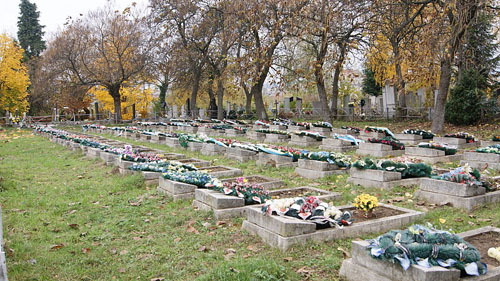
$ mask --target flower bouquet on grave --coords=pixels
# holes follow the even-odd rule
[[[371,138],[368,139],[368,142],[373,143],[379,143],[387,145],[390,145],[392,148],[392,150],[404,150],[405,148],[404,144],[390,137],[386,137],[381,139]]]
[[[333,126],[328,122],[320,121],[318,122],[312,123],[312,126],[315,127],[326,128],[330,128],[330,130]]]
[[[220,192],[226,195],[234,196],[245,199],[245,205],[257,204],[261,204],[270,198],[267,191],[264,190],[261,185],[253,184],[255,185],[248,184],[246,178],[238,178],[236,182],[227,182],[220,186],[216,186],[209,188]]]
[[[491,153],[500,154],[500,144],[497,144],[482,148],[480,148],[476,149],[475,152],[484,153]]]
[[[433,266],[438,266],[446,268],[456,268],[468,275],[477,276],[481,274],[486,274],[487,270],[486,265],[480,262],[480,253],[476,248],[457,235],[445,231],[428,228],[418,225],[414,225],[404,230],[392,230],[374,239],[370,240],[370,244],[367,248],[369,255],[376,259],[387,261],[400,264],[405,271],[413,264],[429,268]]]
[[[294,148],[283,146],[279,146],[269,145],[270,148],[281,152],[285,154],[286,154],[286,156],[292,157],[294,162],[299,160],[298,159],[301,157],[302,151]]]
[[[474,135],[464,132],[459,132],[457,133],[453,133],[444,135],[444,137],[448,137],[455,138],[465,139],[467,143],[472,143],[476,142],[475,137]]]
[[[240,127],[236,126],[234,126],[233,129],[237,131],[241,131],[239,132],[245,133],[247,132],[247,128]]]
[[[211,122],[214,123],[222,123],[222,121],[217,119],[211,119]]]
[[[332,137],[333,139],[337,139],[346,141],[351,142],[351,145],[359,145],[359,143],[364,143],[364,140],[358,139],[350,135],[345,135],[333,134]]]
[[[427,143],[420,143],[419,142],[418,147],[424,148],[435,149],[440,150],[445,152],[445,155],[455,155],[457,151],[458,150],[454,147],[442,144],[435,143],[431,142]]]
[[[199,171],[191,171],[179,172],[175,170],[167,170],[161,175],[166,179],[170,180],[194,185],[201,188],[212,188],[222,186],[222,183],[216,178],[205,172]]]
[[[316,141],[320,141],[326,137],[320,134],[321,133],[306,131],[298,131],[294,133],[299,136],[304,136],[314,138]]]
[[[435,136],[432,132],[418,129],[407,129],[402,132],[404,134],[411,134],[418,135],[422,136],[423,139],[431,139]]]
[[[288,126],[290,123],[290,121],[289,120],[279,119],[274,119],[276,120],[272,120],[272,125],[284,126]]]
[[[341,129],[343,129],[354,132],[354,133],[358,133],[362,130],[360,128],[348,126],[341,126]]]
[[[256,146],[256,145],[250,143],[246,143],[234,142],[229,145],[231,147],[247,150],[255,152],[259,152],[259,150]]]
[[[185,164],[173,161],[161,161],[163,162],[140,163],[135,163],[129,167],[130,170],[139,171],[144,171],[159,172],[164,173],[167,171],[175,171],[180,172],[193,171],[197,171],[197,168],[190,164]]]
[[[211,126],[212,129],[217,130],[233,129],[233,126],[225,124],[220,124],[222,125],[215,125]]]
[[[331,164],[334,164],[341,168],[347,168],[351,166],[351,160],[345,155],[341,153],[329,152],[322,151],[320,152],[314,152],[302,151],[301,154],[300,158],[303,159],[322,161],[327,162]]]
[[[267,134],[274,134],[285,135],[290,136],[290,133],[286,132],[287,131],[278,130],[262,129],[256,129],[258,130],[254,130],[257,132]]]
[[[364,216],[368,218],[372,218],[373,216],[373,210],[377,207],[379,206],[377,197],[367,194],[359,194],[354,200],[353,206],[357,209],[364,212]]]
[[[179,142],[182,147],[186,148],[188,147],[188,143],[192,142],[203,143],[205,142],[205,139],[197,135],[185,134],[180,134],[178,138]]]
[[[390,137],[394,139],[395,139],[394,135],[388,128],[384,127],[378,127],[366,126],[364,130],[364,131],[368,133],[369,132],[383,133],[386,137]]]
[[[209,123],[213,123],[212,122],[211,120],[203,119],[196,119],[195,122],[203,124]]]
[[[309,130],[311,126],[311,123],[305,122],[294,122],[292,120],[290,125],[300,126],[305,127],[306,130]]]
[[[215,140],[222,144],[223,144],[227,147],[229,147],[232,143],[236,142],[235,140],[222,138],[216,138]]]
[[[365,158],[364,160],[358,160],[351,165],[354,167],[360,169],[364,169],[381,170],[401,173],[401,177],[404,179],[405,178],[431,177],[432,169],[430,166],[423,163],[398,163],[393,161],[385,160],[373,160],[369,158]]]
[[[489,257],[496,259],[499,263],[500,261],[500,247],[495,248],[493,247],[491,248],[489,248],[487,253]]]
[[[267,200],[262,208],[262,212],[266,215],[272,215],[292,217],[303,220],[306,220],[315,223],[317,228],[319,229],[335,227],[341,227],[352,224],[352,214],[347,211],[343,212],[335,207],[325,202],[320,201],[317,197],[312,196],[304,198],[302,197],[279,199]]]
[[[492,141],[496,141],[500,142],[500,135],[496,135],[492,137]]]
[[[485,181],[485,185],[481,180],[481,173],[476,169],[472,169],[470,166],[466,165],[465,166],[459,167],[449,172],[440,175],[436,175],[432,176],[433,179],[442,180],[459,183],[465,184],[469,186],[482,186],[484,185],[487,190],[489,190],[489,186]]]
[[[253,124],[264,127],[269,127],[269,122],[264,120],[258,120]]]
[[[234,121],[226,119],[223,119],[222,122],[226,124],[228,124],[234,126],[238,125],[238,123]]]

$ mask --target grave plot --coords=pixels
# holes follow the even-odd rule
[[[292,133],[299,131],[305,131],[306,129],[306,127],[304,126],[293,125],[289,125],[287,131],[287,132]]]
[[[257,184],[263,187],[263,189],[268,190],[276,189],[281,187],[285,185],[285,183],[281,180],[274,178],[267,177],[259,175],[253,175],[249,176],[244,177],[247,181],[248,184],[253,185]],[[237,178],[230,178],[222,180],[223,184],[225,182],[236,182],[241,178],[239,177]]]
[[[165,141],[165,145],[167,145],[167,146],[175,148],[176,147],[180,147],[180,143],[178,139],[179,138],[166,137],[164,143]]]
[[[227,147],[221,146],[217,144],[211,143],[203,143],[202,149],[201,150],[201,154],[205,155],[214,156],[223,156],[226,152]]]
[[[443,204],[447,203],[456,208],[464,209],[470,212],[486,204],[500,202],[500,190],[496,191],[487,192],[484,186],[470,185],[443,180],[429,179],[421,179],[419,190],[415,193],[415,197],[436,204]]]
[[[246,162],[252,160],[256,160],[257,158],[257,152],[245,149],[243,149],[235,147],[228,147],[226,150],[226,157],[240,162]]]
[[[287,135],[271,133],[267,133],[269,134],[265,134],[265,137],[264,142],[267,143],[275,144],[278,143],[282,143],[289,142],[287,141],[291,138]]]
[[[302,135],[304,136],[293,134],[291,136],[291,140],[289,141],[289,145],[292,146],[299,146],[303,147],[312,146],[317,146],[323,143],[322,142],[322,141],[310,136]],[[325,139],[326,138],[322,139],[325,140]]]
[[[92,147],[88,147],[86,151],[86,156],[91,159],[98,159],[101,151],[101,149]]]
[[[204,134],[208,136],[218,136],[222,134],[224,134],[224,130],[218,130],[207,127],[199,127],[198,130],[198,134]]]
[[[187,127],[184,127],[184,131],[187,133],[196,134],[198,131],[198,127],[189,126],[185,126]]]
[[[316,179],[325,177],[329,176],[333,174],[338,174],[345,173],[349,170],[345,168],[339,168],[336,164],[332,164],[325,161],[321,161],[304,159],[298,159],[298,167],[294,170],[297,174],[305,178],[312,179]]]
[[[152,138],[152,135],[148,134],[145,134],[141,133],[140,136],[140,140],[146,142],[150,142]]]
[[[184,199],[190,199],[194,198],[194,193],[198,186],[190,184],[169,180],[159,176],[159,183],[157,188],[157,192],[165,194],[170,197],[172,197],[174,201]]]
[[[247,209],[247,220],[243,221],[242,229],[246,230],[252,234],[260,236],[266,243],[283,251],[285,251],[295,244],[305,244],[312,241],[317,242],[327,241],[352,237],[358,237],[364,234],[382,232],[395,228],[399,228],[410,223],[424,215],[425,213],[385,204],[379,204],[378,211],[374,218],[368,219],[359,214],[354,214],[354,224],[338,228],[317,229],[316,224],[309,221],[288,217],[269,215],[264,215],[259,207],[251,207]],[[350,205],[338,207],[341,211],[353,211],[354,207]]]
[[[311,126],[310,131],[319,133],[325,136],[329,135],[331,132],[331,128],[321,127]]]
[[[188,149],[191,151],[201,151],[203,147],[204,143],[200,142],[189,142],[188,145]]]
[[[485,167],[490,168],[496,170],[500,170],[500,154],[493,153],[471,152],[465,152],[463,159],[460,163],[462,165],[467,164],[473,168],[484,169]]]
[[[461,154],[450,155],[446,155],[445,151],[440,150],[436,149],[420,147],[405,147],[405,155],[411,157],[417,158],[422,160],[427,163],[432,164],[447,162],[452,162],[459,161],[464,156]]]
[[[287,126],[283,125],[270,125],[269,128],[271,130],[276,130],[285,131],[287,130]]]
[[[175,160],[184,159],[185,157],[185,155],[184,154],[172,153],[163,153],[160,151],[157,153],[161,154],[162,159],[171,160]]]
[[[226,129],[225,132],[225,136],[228,137],[234,137],[243,136],[245,133],[242,131],[234,129]]]
[[[391,189],[397,186],[408,186],[419,185],[421,178],[412,178],[402,179],[401,173],[389,171],[368,169],[360,169],[352,167],[349,171],[350,175],[346,182],[354,184],[367,187],[371,187],[385,189]]]
[[[356,151],[356,154],[361,155],[377,157],[388,157],[399,156],[403,155],[404,151],[405,150],[393,150],[392,146],[384,144],[378,143],[371,143],[367,142],[365,143],[361,143],[360,142],[359,147]]]
[[[163,144],[165,141],[166,137],[161,135],[155,134],[157,135],[152,135],[150,141],[152,143]]]
[[[437,266],[427,267],[415,264],[412,264],[406,271],[398,264],[376,259],[370,256],[367,248],[369,245],[369,241],[351,241],[351,255],[352,257],[343,261],[339,274],[348,281],[356,281],[360,280],[381,281],[399,280],[410,281],[435,281],[439,280],[448,281],[472,280],[477,281],[493,281],[500,280],[500,263],[496,260],[488,256],[487,252],[489,248],[496,248],[500,243],[500,229],[489,226],[457,234],[465,240],[473,245],[480,253],[481,261],[487,264],[487,272],[485,275],[473,276],[462,276],[460,270],[453,268],[446,268]]]
[[[241,170],[240,169],[222,166],[210,166],[208,167],[203,167],[199,168],[200,171],[204,171],[213,176],[218,178],[231,177],[240,176],[243,174]]]
[[[357,146],[352,142],[344,140],[338,139],[328,138],[326,138],[322,140],[322,144],[318,147],[321,149],[327,151],[340,152],[344,152],[353,150],[357,148]]]
[[[145,181],[145,184],[149,186],[158,186],[159,184],[159,179],[162,178],[162,173],[158,172],[146,171],[142,171],[139,173],[141,173]]]
[[[500,141],[486,140],[481,140],[480,142],[480,146],[483,147],[492,146],[496,144],[500,144]]]
[[[247,131],[246,136],[250,139],[255,140],[261,142],[263,142],[265,140],[266,136],[266,134],[258,132],[252,130],[248,130],[250,131]]]
[[[396,139],[405,144],[412,145],[416,145],[422,142],[423,138],[421,135],[411,134],[407,134],[401,133],[399,134],[394,134]]]
[[[299,164],[298,163],[294,161],[292,157],[277,155],[261,152],[259,153],[258,154],[257,165],[263,165],[272,166],[277,168],[284,167],[295,167]]]
[[[119,169],[119,171],[121,175],[129,175],[134,173],[134,171],[130,170],[129,167],[131,166],[136,162],[131,161],[127,161],[120,158],[119,158],[117,162],[116,162]]]
[[[478,144],[477,142],[471,143],[467,143],[466,139],[461,138],[449,137],[434,137],[433,140],[436,143],[444,144],[448,144],[455,147],[459,149],[463,149],[476,147]]]
[[[345,129],[339,128],[332,128],[332,134],[345,135],[350,135],[356,137],[357,137],[361,134],[360,133],[354,130]]]
[[[194,158],[190,158],[188,159],[179,159],[174,161],[176,161],[185,164],[190,164],[198,168],[206,167],[210,166],[210,161],[207,161],[199,159]]]
[[[105,164],[109,166],[110,165],[116,165],[116,163],[118,160],[120,156],[117,154],[112,153],[103,151],[101,151],[99,155],[101,159],[105,162]]]
[[[383,133],[379,132],[369,132],[362,130],[361,130],[359,134],[360,139],[365,140],[365,141],[369,139],[370,138],[381,139],[386,137],[387,136]]]
[[[245,205],[245,199],[224,194],[215,190],[201,189],[195,189],[195,199],[192,205],[202,210],[213,211],[216,219],[226,219],[236,217],[241,217],[245,216],[247,209],[258,206],[262,206],[262,204]],[[304,186],[305,187],[300,187],[284,189],[278,189],[270,191],[269,194],[272,198],[292,198],[302,196],[315,196],[319,199],[325,201],[330,200],[336,200],[341,198],[341,193],[331,192],[315,188]]]

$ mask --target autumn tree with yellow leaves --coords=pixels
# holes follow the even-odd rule
[[[152,90],[151,88],[144,88],[141,86],[124,86],[120,88],[122,120],[131,120],[133,117],[132,107],[135,103],[135,109],[139,114],[141,118],[148,118],[148,110],[153,101]],[[101,86],[97,86],[90,89],[89,93],[98,101],[102,104],[104,110],[112,111],[114,108],[114,102],[113,98],[109,95],[107,89]]]
[[[30,84],[26,66],[21,61],[23,57],[23,49],[18,46],[14,41],[5,34],[0,34],[0,110],[22,113],[26,111],[28,107],[28,102],[27,100],[28,94],[27,90]]]

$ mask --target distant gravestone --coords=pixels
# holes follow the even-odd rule
[[[181,107],[181,116],[182,118],[186,118],[186,112],[185,107],[183,104]]]
[[[204,109],[200,109],[199,112],[200,118],[203,119],[205,118],[206,114],[206,110]]]
[[[319,101],[314,101],[312,102],[313,110],[313,114],[316,115],[321,115],[323,114],[322,103]]]
[[[173,108],[173,118],[178,118],[179,116],[178,110],[178,106],[176,105],[174,105]]]
[[[300,98],[296,98],[295,109],[297,113],[301,114],[302,112],[302,99]]]
[[[384,114],[388,117],[393,117],[395,112],[396,101],[395,94],[396,93],[395,88],[388,83],[386,83],[384,88],[383,89],[383,108]]]
[[[345,115],[351,115],[350,108],[349,109],[350,96],[346,95],[345,95],[342,100],[343,100],[343,111]]]
[[[290,111],[290,100],[289,98],[285,98],[284,103],[284,111],[285,113],[289,113]]]
[[[226,101],[226,112],[228,115],[231,110],[231,103],[228,101]]]

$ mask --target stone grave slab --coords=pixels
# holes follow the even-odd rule
[[[421,178],[402,179],[400,172],[392,172],[388,171],[378,170],[365,169],[365,170],[352,167],[349,171],[350,175],[346,182],[367,187],[371,187],[385,189],[391,189],[397,186],[408,186],[419,185]]]
[[[184,127],[184,131],[187,133],[196,134],[198,130],[198,127],[197,127],[187,126],[189,127]]]
[[[389,145],[378,143],[371,143],[365,142],[367,143],[360,143],[359,146],[360,147],[356,150],[356,154],[360,155],[376,157],[390,157],[399,156],[403,155],[404,151],[405,150],[392,150],[392,147]]]
[[[363,130],[361,130],[359,134],[359,137],[364,140],[368,140],[370,138],[374,138],[379,139],[384,138],[387,136],[383,133],[377,132],[367,132]]]
[[[116,162],[119,169],[120,174],[125,175],[129,175],[134,173],[134,171],[130,170],[129,167],[132,166],[135,162],[123,160],[124,159],[119,158]]]
[[[271,130],[276,130],[285,131],[287,130],[287,126],[283,125],[270,125],[269,128]]]
[[[330,138],[326,138],[322,140],[322,144],[318,147],[321,149],[327,151],[340,152],[344,152],[356,149],[358,147],[352,143],[353,142],[337,139]]]
[[[356,131],[346,129],[338,128],[332,128],[332,134],[345,135],[350,135],[356,137],[358,137],[360,133],[354,132]]]
[[[103,151],[101,151],[99,156],[106,164],[107,165],[115,165],[119,158],[119,155],[116,154]]]
[[[449,137],[434,137],[432,142],[443,144],[447,144],[453,146],[454,146],[459,149],[473,148],[474,147],[478,146],[479,142],[471,143],[467,143],[465,139]]]
[[[201,151],[203,147],[204,143],[196,142],[189,142],[188,145],[188,149],[191,151]]]
[[[158,172],[146,171],[141,171],[142,175],[145,181],[145,184],[149,186],[158,186],[159,184],[159,178],[162,177],[162,173]]]
[[[217,144],[211,143],[203,143],[202,149],[200,150],[202,155],[217,156],[223,156],[226,152],[227,147],[221,146]]]
[[[163,144],[165,141],[166,137],[164,136],[156,135],[152,135],[150,140],[152,143]]]
[[[405,144],[410,145],[416,145],[423,141],[423,137],[421,135],[411,134],[406,134],[400,133],[398,134],[394,134],[396,139]]]
[[[225,131],[225,135],[228,137],[234,137],[243,136],[244,134],[244,132],[234,129],[226,129]]]
[[[500,202],[500,191],[486,192],[484,187],[471,186],[467,186],[464,184],[450,182],[441,180],[427,179],[421,179],[420,189],[415,192],[415,197],[436,204],[444,204],[449,203],[452,207],[464,209],[469,212],[471,212],[480,207],[486,204]]]
[[[500,146],[500,141],[485,140],[481,140],[480,142],[480,146],[483,147],[491,146],[497,144],[499,144]]]
[[[257,152],[239,148],[235,147],[228,147],[226,150],[226,157],[240,162],[246,162],[252,160],[256,160],[257,158]]]
[[[174,161],[186,164],[190,164],[193,165],[198,168],[206,167],[210,166],[210,161],[200,160],[202,159],[191,158],[187,158],[189,159],[179,159]]]
[[[157,190],[158,193],[162,193],[168,195],[166,196],[172,197],[174,201],[184,199],[190,199],[194,198],[194,194],[197,186],[180,182],[170,180],[159,177],[159,184]]]
[[[329,128],[319,127],[311,126],[310,131],[319,133],[326,136],[330,134],[331,132],[331,128]]]
[[[257,165],[270,166],[277,167],[275,168],[286,167],[297,167],[298,163],[293,161],[293,157],[275,155],[261,152],[262,153],[258,153]]]
[[[500,170],[500,154],[491,153],[469,152],[465,152],[463,159],[460,163],[462,165],[467,164],[473,168],[483,169],[488,168],[496,170]]]
[[[285,251],[295,244],[306,244],[313,241],[320,242],[347,238],[352,237],[358,237],[363,234],[384,232],[396,228],[400,228],[423,216],[425,213],[385,204],[380,204],[379,206],[399,211],[400,214],[392,216],[364,221],[340,228],[332,228],[320,230],[316,230],[315,224],[310,222],[294,218],[264,215],[258,207],[247,208],[247,219],[243,223],[242,229],[246,230],[252,234],[260,236],[266,243],[283,251]],[[337,207],[342,210],[353,210],[351,205]]]
[[[445,152],[440,150],[428,148],[416,147],[405,147],[405,155],[411,157],[419,159],[429,164],[444,163],[459,161],[463,158],[463,154],[445,155]]]
[[[270,190],[280,188],[284,186],[285,184],[282,180],[274,178],[267,177],[259,175],[249,175],[251,176],[247,176],[243,177],[248,180],[246,181],[250,184],[257,184],[261,186],[266,190]],[[222,180],[222,182],[236,182],[241,177],[236,177],[234,178],[230,178]]]
[[[266,136],[264,140],[265,143],[269,143],[273,144],[278,143],[283,143],[288,142],[289,138],[290,139],[288,135],[276,134],[270,133],[272,134],[265,134]]]
[[[101,149],[92,147],[88,147],[87,152],[87,157],[91,159],[95,159],[99,158],[99,155],[101,151]]]
[[[452,281],[468,280],[475,281],[489,281],[500,280],[500,267],[495,267],[488,265],[488,270],[487,274],[478,276],[470,276],[462,277],[460,270],[453,268],[449,269],[441,267],[435,266],[429,268],[417,265],[411,265],[406,271],[398,264],[380,260],[371,257],[366,249],[370,242],[364,241],[351,241],[351,255],[352,257],[343,261],[339,275],[349,281],[367,280],[374,281],[389,281],[393,280],[410,281],[437,281],[435,280]],[[489,226],[457,234],[466,240],[472,237],[486,233],[500,233],[500,229]]]
[[[261,142],[263,142],[266,137],[266,135],[267,134],[254,131],[248,130],[246,133],[247,138]]]
[[[321,142],[323,141],[319,141],[312,137],[308,136],[301,136],[294,134],[291,135],[291,140],[289,141],[289,145],[292,146],[299,146],[303,147],[312,146],[317,146],[323,143]]]
[[[180,143],[178,139],[179,138],[174,138],[169,137],[165,138],[165,145],[169,146],[170,147],[180,147]]]
[[[303,177],[310,179],[316,179],[326,177],[335,174],[340,174],[345,173],[349,170],[345,169],[340,169],[337,165],[329,163],[325,161],[320,161],[304,159],[298,159],[298,166],[294,172]]]
[[[305,126],[289,125],[287,130],[289,133],[293,133],[299,131],[305,131],[306,129],[306,127]]]
[[[223,166],[211,166],[207,167],[203,167],[199,168],[199,170],[204,171],[213,176],[219,178],[231,177],[240,176],[243,174],[241,170],[241,169],[234,168]]]

